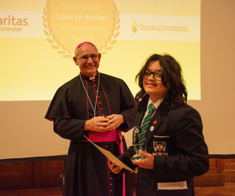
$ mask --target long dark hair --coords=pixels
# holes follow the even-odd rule
[[[161,79],[164,86],[168,87],[168,92],[164,99],[164,103],[167,104],[168,108],[172,109],[173,108],[177,108],[181,106],[185,103],[187,103],[187,90],[184,84],[184,80],[181,73],[182,72],[181,68],[179,64],[172,56],[166,54],[164,55],[154,54],[149,57],[144,65],[138,74],[136,75],[135,80],[138,81],[138,84],[140,88],[140,91],[136,94],[135,99],[137,103],[138,109],[140,112],[143,108],[144,109],[145,105],[149,98],[149,96],[145,91],[143,85],[143,80],[145,71],[148,67],[149,63],[153,61],[159,61],[160,64],[162,68],[162,74]]]

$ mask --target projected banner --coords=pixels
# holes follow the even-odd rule
[[[97,47],[102,55],[101,64],[99,71],[122,78],[128,85],[134,95],[138,92],[138,87],[135,83],[134,78],[145,61],[151,54],[156,53],[162,54],[168,53],[175,57],[180,63],[183,69],[183,73],[189,93],[189,99],[199,100],[201,98],[200,79],[200,1],[196,0],[147,0],[144,1],[140,0],[64,0],[60,1],[56,0],[9,0],[0,2],[0,38],[1,42],[0,51],[1,55],[0,76],[0,101],[35,100],[50,100],[59,86],[77,75],[79,71],[73,62],[74,50],[78,44],[84,41],[89,41],[94,43]]]

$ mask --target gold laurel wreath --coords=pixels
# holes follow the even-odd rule
[[[120,33],[120,31],[117,31],[120,29],[120,25],[119,10],[118,12],[117,7],[114,1],[113,2],[114,8],[113,13],[114,17],[113,15],[113,28],[111,34],[110,34],[108,39],[104,42],[106,43],[100,47],[99,50],[101,54],[105,54],[108,53],[104,50],[109,50],[113,48],[113,46],[111,45],[115,44]]]
[[[63,54],[61,55],[66,58],[70,58],[74,56],[74,53],[73,53],[67,48],[62,44],[60,42],[58,38],[56,38],[56,36],[52,29],[51,25],[50,16],[51,18],[50,11],[51,9],[49,5],[50,4],[50,0],[48,0],[46,4],[46,8],[43,9],[44,16],[43,17],[43,23],[44,29],[45,27],[44,33],[47,37],[47,41],[51,43],[52,48],[54,48],[59,54]],[[120,33],[118,30],[120,29],[120,23],[119,12],[115,3],[114,1],[113,3],[114,7],[113,14],[113,28],[109,36],[109,37],[105,42],[99,49],[99,50],[101,54],[106,54],[108,49],[109,50],[113,48],[113,46],[111,45],[115,44]]]

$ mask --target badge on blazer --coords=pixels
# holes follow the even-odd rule
[[[154,141],[153,144],[153,148],[154,150],[153,155],[156,156],[168,155],[169,154],[165,152],[166,148],[166,142],[164,141]]]

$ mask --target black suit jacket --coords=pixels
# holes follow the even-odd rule
[[[158,108],[152,117],[146,133],[147,147],[147,152],[154,155],[154,169],[148,169],[138,168],[137,191],[137,196],[193,196],[194,192],[193,177],[196,176],[201,175],[207,172],[209,168],[209,162],[207,145],[206,145],[202,131],[202,122],[199,113],[192,107],[186,104],[177,109],[168,109],[163,100]],[[188,188],[175,190],[166,188],[165,190],[159,189],[161,183],[174,183],[177,182],[184,182]],[[129,166],[134,169],[136,166],[130,162],[130,157],[134,155],[133,147],[131,147],[122,155],[118,157]],[[135,126],[140,126],[140,124],[144,115],[145,111],[137,112],[135,123]]]

